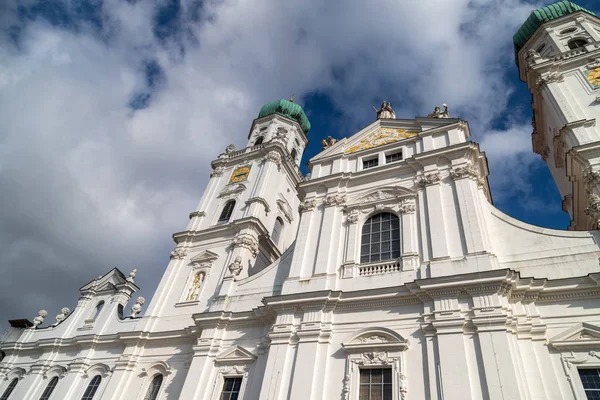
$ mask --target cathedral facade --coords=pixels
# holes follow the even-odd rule
[[[433,400],[488,399],[524,400],[599,399],[600,395],[600,205],[600,63],[600,18],[566,0],[534,11],[514,37],[519,74],[532,93],[534,114],[533,149],[547,162],[563,198],[563,208],[572,217],[569,231],[541,228],[513,219],[492,206],[486,156],[470,138],[468,122],[452,118],[445,105],[424,118],[397,119],[389,102],[382,105],[374,122],[348,138],[323,140],[323,150],[309,161],[311,176],[303,176],[298,166],[308,141],[311,125],[300,105],[284,99],[264,105],[250,127],[247,147],[237,150],[231,145],[216,160],[206,189],[185,230],[174,234],[175,248],[154,296],[148,303],[136,296],[135,271],[128,276],[115,269],[83,286],[75,309],[63,308],[54,321],[43,309],[34,320],[14,320],[0,341],[0,400],[120,400],[237,400]]]

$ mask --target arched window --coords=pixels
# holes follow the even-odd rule
[[[81,399],[82,400],[93,400],[93,398],[100,384],[102,379],[100,375],[97,375],[93,377],[88,386]]]
[[[296,161],[297,154],[297,150],[296,149],[292,149],[291,154],[291,156],[292,160]]]
[[[235,206],[235,200],[229,200],[225,205],[218,220],[218,222],[228,222],[232,214],[233,210]]]
[[[104,301],[100,301],[97,305],[96,308],[95,313],[92,319],[95,320],[96,320],[100,313],[104,305]]]
[[[163,375],[159,374],[155,375],[149,387],[145,397],[144,396],[144,400],[155,400],[158,398],[158,394],[163,380]]]
[[[18,378],[14,378],[4,392],[0,400],[7,400],[10,398],[9,397],[14,390],[18,382]]]
[[[385,212],[374,215],[366,221],[362,228],[361,255],[361,263],[375,262],[393,259],[400,257],[400,229],[398,216]]]
[[[273,242],[278,246],[279,242],[283,228],[283,220],[279,217],[277,217],[275,223],[271,237]]]
[[[574,49],[578,48],[583,47],[587,44],[587,41],[583,39],[574,39],[570,41],[569,40],[568,45],[569,49]]]
[[[258,145],[263,143],[264,139],[264,136],[259,136],[255,141],[254,145]]]
[[[48,384],[39,400],[49,400],[58,382],[58,377],[54,377]]]

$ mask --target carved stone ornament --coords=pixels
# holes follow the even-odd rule
[[[451,169],[450,174],[451,178],[455,180],[466,178],[470,178],[477,179],[479,178],[479,172],[477,168],[473,166],[469,165],[467,166],[458,167]]]
[[[369,203],[379,201],[390,199],[396,197],[395,195],[390,193],[379,190],[379,191],[376,192],[366,197],[361,200],[361,204]]]
[[[177,248],[171,252],[170,255],[170,259],[176,259],[181,260],[179,259],[184,259],[187,254],[187,251],[183,248]]]
[[[232,245],[234,248],[239,247],[245,248],[249,250],[253,257],[257,257],[259,251],[259,247],[258,240],[254,237],[248,234],[244,234],[236,237],[233,241]]]
[[[324,204],[327,206],[339,206],[343,205],[346,201],[346,197],[344,195],[338,194],[334,194],[336,195],[328,195],[324,200]]]
[[[225,152],[228,155],[234,152],[235,152],[235,146],[234,144],[230,144],[226,147]]]
[[[564,78],[563,74],[558,72],[550,72],[539,76],[536,80],[536,85],[539,87],[552,83],[562,82]]]
[[[224,171],[224,167],[220,166],[216,166],[218,167],[214,168],[210,175],[211,179],[213,177],[219,177],[223,175]]]
[[[287,139],[288,134],[288,130],[283,127],[278,127],[276,130],[276,138],[281,140],[284,141]]]
[[[416,204],[414,199],[404,199],[400,202],[399,207],[399,212],[402,214],[407,214],[414,213],[416,210]]]
[[[311,200],[306,200],[300,204],[299,208],[299,212],[303,213],[304,212],[311,211],[315,209],[317,205],[317,203],[316,199],[309,199]]]
[[[271,211],[271,209],[268,203],[264,198],[260,197],[253,197],[249,199],[244,203],[248,206],[252,204],[253,203],[257,203],[262,204],[265,209],[266,214],[267,213]]]
[[[134,280],[136,275],[137,269],[133,269],[129,274],[129,277],[125,280],[131,283],[134,283]]]
[[[358,210],[353,210],[349,211],[347,216],[346,221],[349,224],[353,224],[357,223],[359,219],[360,213]]]
[[[588,169],[584,174],[584,182],[586,190],[586,191],[590,193],[594,191],[595,186],[599,185],[600,183],[600,173],[595,171],[590,170]]]
[[[55,326],[61,323],[70,313],[71,312],[69,308],[65,307],[64,306],[61,310],[61,313],[56,316],[56,321],[54,325]]]
[[[237,256],[234,261],[234,262],[229,265],[228,268],[232,276],[238,276],[242,270],[243,269],[242,262],[242,258],[239,256]]]
[[[529,50],[528,50],[526,58],[527,66],[530,68],[537,63],[538,60],[542,60],[542,56],[536,50],[532,49],[531,49]]]
[[[361,337],[360,340],[361,343],[383,343],[388,342],[387,338],[383,336],[379,335],[373,335],[369,336]]]
[[[335,144],[338,140],[333,138],[330,136],[328,136],[327,139],[324,139],[321,141],[322,145],[322,151],[330,147]]]
[[[288,221],[288,222],[292,222],[294,218],[293,217],[293,212],[291,207],[287,200],[284,198],[280,198],[276,200],[276,201],[279,211],[283,214]]]
[[[44,319],[47,315],[48,314],[46,310],[41,310],[38,312],[38,316],[36,316],[33,320],[33,326],[36,327],[42,324],[44,320]]]
[[[436,173],[431,173],[422,175],[418,177],[415,181],[415,183],[417,187],[422,188],[439,183],[441,181],[441,177],[439,173],[435,172]]]
[[[281,167],[281,161],[282,159],[280,153],[276,151],[269,151],[262,160],[265,162],[269,161],[275,163],[279,169],[280,165]]]
[[[136,300],[135,304],[132,306],[131,310],[132,312],[130,316],[133,318],[135,318],[140,312],[141,314],[143,304],[145,303],[145,298],[143,297],[138,297]]]
[[[592,193],[588,195],[588,206],[585,211],[587,215],[589,215],[599,226],[600,224],[600,196],[597,195]]]
[[[382,103],[381,107],[379,110],[373,106],[373,108],[375,111],[377,116],[376,119],[396,119],[396,115],[390,103],[384,100]]]
[[[367,352],[362,354],[362,358],[357,360],[356,363],[359,365],[388,365],[393,361],[388,358],[387,352]]]

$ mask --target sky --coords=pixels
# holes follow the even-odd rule
[[[306,161],[320,151],[320,140],[328,136],[347,137],[376,119],[372,106],[389,100],[400,119],[428,115],[437,104],[448,103],[452,117],[468,120],[473,137],[488,157],[494,206],[513,217],[540,226],[565,229],[570,219],[561,209],[561,199],[545,164],[531,149],[531,97],[525,83],[519,81],[513,53],[512,36],[533,10],[549,1],[490,0],[304,1],[80,0],[2,0],[0,10],[0,330],[7,328],[7,319],[33,318],[41,308],[48,311],[47,323],[65,306],[75,308],[79,294],[78,288],[115,267],[126,273],[137,268],[136,281],[148,303],[175,247],[171,235],[186,228],[189,213],[195,209],[209,178],[210,162],[231,143],[244,148],[248,131],[262,104],[293,95],[312,123],[309,146],[303,157],[303,171],[307,173]],[[600,12],[594,0],[581,0],[576,3]]]

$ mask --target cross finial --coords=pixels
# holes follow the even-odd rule
[[[293,93],[289,100],[290,102],[294,102],[293,98],[294,98],[295,93]]]

